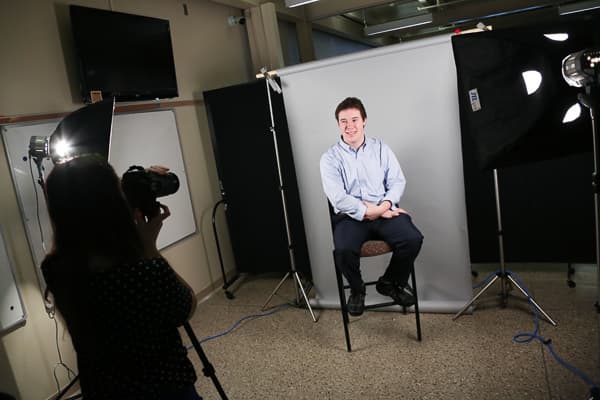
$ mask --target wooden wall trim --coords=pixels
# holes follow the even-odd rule
[[[200,99],[196,100],[184,100],[180,101],[158,102],[138,104],[115,105],[115,113],[120,113],[158,109],[180,107],[188,106],[203,105],[204,101]],[[71,112],[61,112],[59,113],[37,114],[33,115],[9,116],[5,117],[0,115],[0,125],[46,120],[62,118]]]

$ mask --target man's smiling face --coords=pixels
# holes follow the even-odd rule
[[[364,141],[364,126],[367,119],[363,119],[359,110],[355,108],[348,108],[340,111],[338,115],[338,123],[342,136],[344,142],[353,148],[356,149],[362,145]]]

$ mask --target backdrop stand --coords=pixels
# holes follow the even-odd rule
[[[270,85],[273,85],[280,94],[281,90],[278,85],[265,70],[263,70],[269,105],[270,117],[271,125],[269,130],[273,140],[276,158],[279,186],[286,230],[289,256],[290,262],[290,269],[279,283],[263,305],[261,310],[264,310],[272,298],[279,290],[288,277],[292,277],[294,284],[296,295],[296,299],[295,303],[298,307],[303,301],[306,305],[314,322],[317,322],[308,298],[307,294],[310,289],[306,290],[303,284],[295,265],[294,248],[292,241],[287,211],[285,191],[282,176],[280,160],[272,104],[270,91],[271,91]]]
[[[552,325],[556,326],[556,323],[550,317],[512,276],[510,271],[506,271],[504,259],[503,236],[499,192],[498,178],[497,169],[493,169],[495,194],[498,229],[498,234],[500,261],[500,269],[492,279],[474,296],[472,300],[465,305],[453,318],[454,321],[465,311],[485,292],[497,281],[499,281],[501,285],[501,294],[500,294],[503,308],[507,305],[510,288],[509,287],[510,284],[514,285],[535,307]]]

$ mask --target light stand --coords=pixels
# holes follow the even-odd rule
[[[269,75],[266,71],[263,71],[268,99],[271,125],[269,129],[273,139],[276,158],[279,186],[286,230],[290,265],[290,269],[279,283],[263,305],[261,310],[264,310],[269,302],[278,291],[285,281],[291,276],[295,284],[296,298],[296,305],[299,305],[303,299],[311,315],[313,322],[317,322],[308,298],[307,293],[295,265],[294,248],[292,242],[288,217],[285,192],[282,176],[277,140],[271,96],[271,85],[280,90],[276,82]]]
[[[453,318],[454,321],[457,318],[466,310],[488,289],[497,281],[499,280],[501,287],[501,294],[502,304],[504,307],[507,305],[509,293],[509,282],[517,288],[554,327],[556,324],[550,317],[521,286],[511,275],[511,271],[506,271],[504,260],[503,233],[501,215],[499,192],[498,177],[497,171],[495,168],[493,171],[498,229],[499,252],[500,258],[500,269],[492,279],[474,296],[472,300],[465,305]]]
[[[594,195],[595,211],[596,262],[598,278],[598,296],[600,296],[600,225],[599,221],[600,211],[600,205],[598,196],[600,192],[600,163],[598,158],[600,155],[600,138],[599,140],[596,124],[596,120],[598,116],[598,91],[600,84],[600,47],[581,50],[581,51],[570,54],[562,60],[562,73],[565,80],[570,86],[577,87],[585,87],[585,93],[578,93],[578,102],[590,110],[590,115],[592,127],[593,148],[594,170],[592,176],[592,186]],[[595,306],[598,313],[600,313],[600,297],[598,297]]]
[[[600,162],[599,158],[600,154],[600,139],[598,136],[596,121],[598,114],[596,99],[593,95],[592,90],[592,85],[585,86],[586,94],[581,93],[578,95],[578,99],[581,104],[590,110],[590,115],[592,127],[593,145],[593,149],[594,171],[592,175],[592,186],[594,194],[595,214],[595,227],[596,249],[596,262],[598,278],[598,296],[595,306],[598,313],[600,313],[600,220],[600,203],[599,199],[600,187]]]

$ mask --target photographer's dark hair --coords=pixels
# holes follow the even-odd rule
[[[135,261],[142,253],[142,247],[131,210],[122,193],[119,178],[112,167],[102,158],[94,156],[84,156],[55,166],[47,178],[46,187],[47,205],[53,228],[54,242],[53,254],[68,259],[76,258],[80,264],[88,264],[92,258],[100,258],[111,264]]]
[[[364,121],[367,117],[367,114],[365,108],[360,99],[353,97],[348,97],[342,101],[337,107],[335,111],[335,118],[338,122],[338,116],[341,111],[354,108],[359,110]]]

